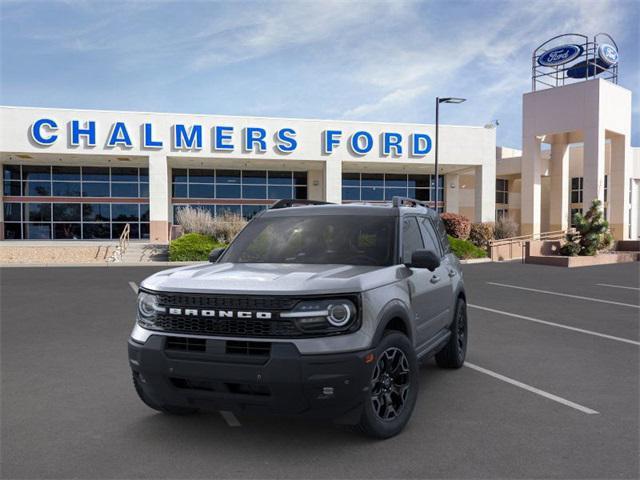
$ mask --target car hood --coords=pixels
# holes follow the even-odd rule
[[[141,287],[149,290],[200,293],[261,294],[313,294],[361,292],[397,281],[400,266],[381,267],[340,265],[242,263],[222,263],[190,266],[167,270],[156,273],[142,282]]]

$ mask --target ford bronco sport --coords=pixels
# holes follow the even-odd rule
[[[450,250],[445,229],[436,212],[417,201],[396,197],[390,205],[337,205],[320,202],[282,200],[250,221],[227,248],[212,251],[209,264],[176,268],[156,273],[142,282],[138,297],[137,320],[128,343],[129,359],[135,388],[142,401],[152,408],[166,413],[185,414],[205,410],[316,416],[358,426],[366,434],[383,439],[398,434],[410,419],[418,395],[419,361],[434,356],[439,367],[460,368],[466,356],[467,322],[464,286],[459,262]]]

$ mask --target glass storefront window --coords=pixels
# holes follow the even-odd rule
[[[110,208],[111,210],[110,204],[106,203],[88,203],[82,205],[83,221],[95,221],[97,222],[102,221],[110,221],[111,219]]]
[[[215,198],[215,189],[213,184],[199,184],[189,183],[189,198]]]
[[[30,181],[25,183],[24,188],[24,192],[25,196],[51,196],[51,183],[48,181]]]
[[[96,181],[109,182],[110,178],[109,171],[109,167],[82,167],[82,181]]]
[[[110,195],[109,183],[91,183],[87,182],[82,184],[82,197],[109,197]]]
[[[53,222],[62,221],[75,221],[79,222],[81,215],[81,205],[77,203],[62,203],[58,204],[53,204]]]
[[[138,191],[138,183],[111,183],[111,197],[127,197],[131,198],[139,196]]]
[[[16,221],[18,222],[22,220],[21,207],[21,203],[4,203],[4,221],[7,222]]]
[[[111,204],[112,220],[114,222],[137,222],[139,218],[139,211],[138,204],[116,204]]]
[[[354,173],[350,172],[342,174],[342,197],[344,202],[355,201],[376,202],[391,201],[394,196],[407,197],[422,201],[435,202],[436,196],[435,179],[433,175],[411,174]],[[438,181],[438,202],[444,202],[444,176],[440,175]]]
[[[55,182],[56,180],[63,181],[80,181],[80,167],[53,166],[52,169],[52,178]]]
[[[45,181],[49,182],[51,179],[51,167],[47,166],[22,165],[22,179],[26,181]]]
[[[81,195],[81,184],[73,182],[55,182],[55,180],[52,184],[52,190],[53,196],[73,197],[77,197]]]

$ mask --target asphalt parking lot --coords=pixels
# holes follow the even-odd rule
[[[439,370],[432,361],[422,367],[420,396],[411,422],[401,436],[385,441],[374,441],[327,423],[274,418],[226,418],[216,413],[187,417],[169,417],[148,409],[137,398],[130,381],[126,343],[135,312],[135,296],[129,282],[137,283],[158,268],[5,268],[0,273],[1,357],[1,451],[2,478],[639,478],[640,282],[638,264],[569,269],[512,263],[466,265],[464,269],[469,297],[470,337],[467,367],[454,371]]]

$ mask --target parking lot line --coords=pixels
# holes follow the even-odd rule
[[[230,427],[239,427],[242,425],[241,424],[237,418],[232,412],[228,411],[220,411],[220,413],[223,418]]]
[[[138,287],[136,283],[131,281],[130,280],[129,285],[135,294],[139,293],[138,292]]]
[[[640,346],[640,342],[623,338],[600,333],[593,331],[578,328],[548,321],[526,316],[494,309],[473,304],[468,304],[468,306],[474,308],[498,314],[512,317],[545,325],[561,328],[582,333],[630,344]]]
[[[610,304],[627,307],[635,308],[640,310],[640,305],[629,304],[625,303],[602,299],[569,294],[538,289],[507,284],[492,282],[487,282],[487,284],[509,288],[546,294],[565,297],[578,299],[588,301]]]
[[[520,388],[556,402],[579,411],[586,414],[599,414],[599,412],[589,408],[537,388],[505,376],[493,371],[484,368],[469,362],[465,362],[464,365],[469,368]]]
[[[609,284],[601,283],[597,283],[596,286],[603,286],[607,287],[623,289],[627,289],[631,290],[640,291],[640,288],[636,287],[632,287],[619,285]]]

